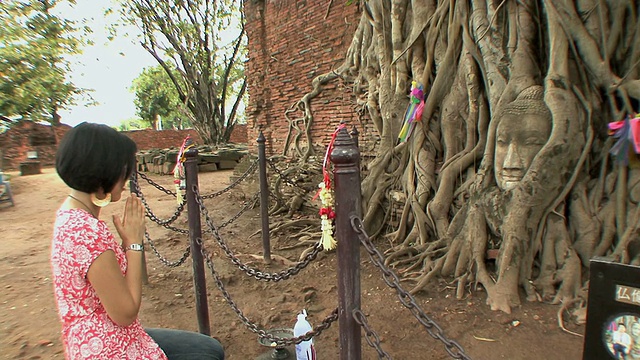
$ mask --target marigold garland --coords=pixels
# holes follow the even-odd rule
[[[340,124],[332,135],[329,145],[327,147],[323,163],[323,182],[319,184],[319,190],[315,197],[320,197],[322,206],[319,212],[321,219],[321,228],[322,232],[321,243],[324,250],[329,251],[335,249],[337,246],[337,242],[333,235],[334,228],[333,223],[333,219],[337,216],[333,210],[334,202],[331,186],[331,180],[328,169],[328,161],[337,135],[340,130],[346,127],[344,124]]]
[[[318,185],[320,189],[318,195],[320,198],[322,206],[319,212],[322,220],[321,225],[322,234],[321,241],[323,248],[327,251],[335,249],[337,244],[333,236],[333,220],[335,217],[335,213],[332,209],[333,203],[333,196],[329,187],[328,189],[323,181]]]

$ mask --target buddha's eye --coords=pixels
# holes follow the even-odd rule
[[[546,139],[544,139],[537,137],[530,137],[525,140],[525,144],[528,145],[537,145],[542,146],[546,143]]]

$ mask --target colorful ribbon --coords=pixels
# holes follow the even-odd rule
[[[635,118],[628,117],[621,121],[612,122],[608,124],[609,134],[618,140],[615,143],[610,150],[610,152],[614,157],[617,163],[623,165],[639,165],[636,156],[629,156],[640,154],[640,117],[636,116]]]
[[[412,81],[409,105],[405,113],[404,122],[398,137],[400,143],[406,142],[412,134],[417,122],[421,121],[424,107],[424,93],[423,86],[418,84],[416,81]]]

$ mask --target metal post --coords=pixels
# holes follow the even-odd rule
[[[147,267],[146,258],[146,252],[144,249],[145,238],[143,237],[142,241],[143,249],[141,262],[142,270],[142,282],[145,286],[149,283]],[[136,190],[138,186],[137,177],[138,177],[136,168],[132,173],[129,184],[131,194],[136,194],[141,199],[141,194]]]
[[[359,149],[359,141],[358,137],[359,133],[355,125],[354,125],[350,133],[351,137],[354,142],[355,147]]]
[[[185,162],[186,190],[189,230],[190,247],[191,251],[193,274],[197,316],[199,328],[199,332],[206,335],[211,335],[210,328],[206,287],[203,256],[200,245],[197,240],[202,238],[200,211],[193,189],[194,185],[198,189],[198,173],[197,158],[198,152],[196,148],[191,148],[185,152],[186,159]]]
[[[354,142],[344,127],[338,132],[330,158],[334,166],[336,228],[338,271],[339,320],[340,360],[356,360],[361,359],[361,329],[354,319],[352,313],[354,309],[360,309],[360,242],[357,234],[352,227],[350,217],[356,215],[361,217],[361,193],[360,174],[358,166],[359,160],[359,152]]]
[[[264,256],[264,260],[266,264],[271,264],[270,243],[269,226],[268,203],[268,187],[266,169],[266,153],[265,146],[266,140],[261,129],[257,139],[258,145],[260,192],[261,227],[262,231],[262,237]]]

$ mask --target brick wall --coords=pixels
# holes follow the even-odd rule
[[[2,154],[0,166],[3,170],[14,170],[18,169],[20,162],[27,161],[27,153],[31,151],[37,151],[38,158],[42,166],[52,166],[55,162],[55,155],[57,148],[57,144],[71,127],[64,124],[54,127],[27,121],[22,121],[4,133],[0,134],[0,150]]]
[[[247,108],[247,116],[250,125],[248,131],[250,150],[254,152],[255,140],[259,135],[258,125],[263,127],[268,155],[282,154],[289,126],[284,113],[312,89],[312,79],[336,68],[342,63],[361,16],[361,7],[356,4],[346,5],[347,1],[275,0],[253,0],[244,2],[249,58],[245,69],[248,80],[249,101]],[[334,130],[342,119],[350,126],[360,125],[354,109],[355,102],[349,87],[336,79],[322,89],[322,93],[311,101],[314,120],[311,131],[314,144],[324,148]],[[299,111],[293,114],[294,118],[302,116]]]
[[[20,162],[27,160],[27,151],[37,151],[39,160],[44,167],[54,165],[57,145],[64,135],[71,127],[64,124],[53,127],[48,125],[38,124],[25,120],[4,133],[0,134],[0,149],[2,153],[2,162],[1,166],[3,170],[14,170],[18,169]],[[158,131],[150,129],[122,132],[134,140],[139,150],[146,150],[156,148],[180,147],[185,137],[189,134],[197,144],[202,144],[200,136],[193,130],[164,130]],[[247,143],[247,125],[235,125],[230,141],[236,143]]]

